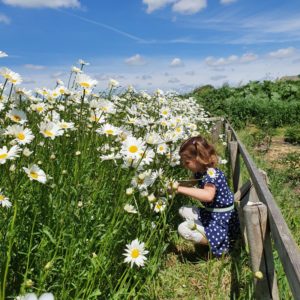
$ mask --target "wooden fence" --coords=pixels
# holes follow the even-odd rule
[[[219,134],[225,133],[230,159],[231,170],[234,190],[241,224],[241,228],[245,242],[249,248],[251,268],[254,275],[254,281],[255,295],[256,299],[280,299],[278,290],[273,256],[272,241],[274,246],[277,251],[292,292],[294,299],[300,299],[300,250],[293,238],[280,210],[277,205],[267,185],[267,178],[263,172],[258,170],[246,149],[239,139],[236,133],[232,127],[226,120],[219,118],[210,118],[209,121],[214,121],[214,125],[212,129],[212,135],[213,141],[217,141]],[[249,180],[241,186],[240,169],[240,164],[242,158],[249,175]]]

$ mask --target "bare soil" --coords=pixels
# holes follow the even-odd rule
[[[266,154],[265,155],[265,159],[276,167],[280,167],[280,165],[277,161],[284,156],[288,154],[293,152],[297,152],[300,153],[300,146],[298,145],[293,145],[284,141],[284,138],[281,136],[275,136],[272,138],[272,142],[270,148]]]

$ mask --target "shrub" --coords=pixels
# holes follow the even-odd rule
[[[299,126],[295,126],[287,128],[285,132],[284,140],[287,142],[295,144],[300,144],[300,126],[298,125]]]

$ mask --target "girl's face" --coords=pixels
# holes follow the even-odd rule
[[[191,158],[186,156],[181,156],[181,163],[183,167],[189,170],[194,173],[201,172],[205,171],[204,170],[203,167],[195,158]]]

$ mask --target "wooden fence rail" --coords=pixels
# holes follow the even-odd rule
[[[215,143],[218,136],[224,132],[228,146],[233,184],[236,200],[238,200],[239,214],[241,221],[241,229],[245,237],[245,242],[249,245],[251,267],[253,272],[258,275],[254,279],[255,295],[257,299],[279,299],[273,256],[271,237],[277,251],[291,289],[293,295],[295,299],[300,299],[300,251],[298,246],[293,238],[280,210],[275,201],[267,185],[265,174],[258,170],[246,149],[239,139],[234,129],[227,121],[222,118],[211,118],[210,121],[216,122],[212,129],[212,138]],[[240,172],[240,159],[242,159],[247,169],[249,176],[249,180],[241,187]]]

